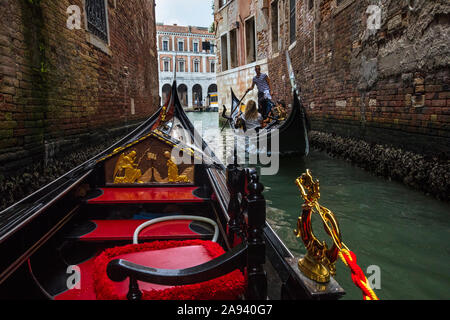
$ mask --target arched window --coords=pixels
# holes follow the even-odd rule
[[[165,37],[162,40],[162,50],[165,51],[169,51],[169,38]]]
[[[179,60],[178,63],[178,68],[179,66],[178,71],[181,72],[185,72],[185,61],[183,60]]]
[[[183,106],[188,106],[188,93],[187,86],[184,84],[180,84],[177,89],[178,94],[180,101],[180,102],[182,105]]]
[[[169,84],[164,84],[162,88],[162,91],[161,104],[165,104],[167,102],[169,95],[171,91],[171,85]]]
[[[196,59],[195,61],[194,59],[194,72],[200,72],[200,61]]]
[[[184,40],[178,40],[178,51],[182,52],[183,50],[184,52]]]
[[[170,70],[170,60],[168,59],[164,59],[163,62],[163,71],[165,72],[169,72]]]
[[[199,84],[195,84],[193,87],[192,92],[193,101],[192,101],[194,106],[202,106],[203,104],[203,99],[202,88]]]

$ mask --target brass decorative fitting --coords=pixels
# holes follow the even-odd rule
[[[320,198],[320,188],[319,181],[313,179],[309,169],[295,181],[300,190],[302,198],[305,202],[302,207],[302,213],[297,222],[297,228],[294,232],[296,236],[301,238],[307,250],[305,257],[299,260],[298,265],[299,269],[309,278],[320,283],[325,283],[330,280],[330,276],[334,276],[336,273],[335,263],[338,257],[339,250],[343,247],[339,226],[334,214],[328,209],[322,206],[317,202]],[[325,231],[330,235],[333,241],[333,246],[329,249],[325,241],[319,241],[314,234],[312,228],[311,219],[314,212],[320,216],[324,224]]]

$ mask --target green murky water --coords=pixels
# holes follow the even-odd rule
[[[274,229],[294,255],[304,254],[305,250],[300,240],[293,234],[303,201],[293,181],[308,168],[316,179],[320,179],[321,193],[321,204],[334,212],[339,222],[344,243],[357,255],[359,265],[368,277],[376,274],[368,272],[368,266],[377,266],[380,272],[377,284],[382,288],[375,290],[380,299],[450,299],[450,277],[449,273],[450,257],[450,205],[426,196],[399,183],[386,180],[359,169],[342,160],[333,159],[324,153],[313,151],[307,158],[293,157],[280,159],[280,168],[277,175],[261,177],[266,188],[265,195],[268,202],[267,218]],[[232,143],[230,130],[219,131],[217,113],[190,113],[189,118],[198,125],[201,123],[204,138],[220,158],[225,161],[225,152],[230,152]],[[362,299],[362,294],[351,280],[349,270],[339,261],[337,265],[337,280],[347,293],[344,299]],[[319,238],[328,240],[316,215],[313,219],[313,230]]]

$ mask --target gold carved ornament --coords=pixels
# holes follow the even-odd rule
[[[190,182],[187,176],[185,175],[179,175],[178,172],[178,167],[176,163],[174,158],[169,151],[165,151],[163,155],[167,158],[168,176],[169,182],[175,182],[175,183],[179,182],[183,182],[187,183]]]
[[[146,155],[148,160],[154,162],[157,158],[157,154],[146,151],[139,161],[135,161],[138,153],[134,150],[128,153],[122,153],[119,157],[114,169],[113,176],[115,184],[128,183],[144,183],[150,180],[151,176],[155,176],[156,182],[167,183],[165,182],[174,183],[190,183],[190,180],[187,175],[191,172],[193,168],[188,168],[180,176],[177,164],[176,165],[175,160],[170,151],[164,151],[164,157],[167,158],[168,180],[162,179],[156,169],[152,166],[148,171],[143,174],[140,168],[139,170],[139,165],[143,157]]]
[[[319,204],[320,194],[320,185],[318,180],[314,180],[309,169],[294,181],[299,189],[302,197],[305,202],[302,207],[302,213],[297,222],[297,228],[294,232],[296,236],[301,238],[307,250],[306,256],[298,261],[298,268],[309,278],[320,283],[325,283],[329,282],[331,276],[336,275],[336,268],[335,264],[338,257],[351,269],[353,282],[361,289],[365,300],[378,300],[378,298],[371,288],[367,279],[361,269],[356,263],[356,255],[343,243],[338,222],[333,212]],[[333,245],[329,249],[325,241],[319,241],[316,237],[313,232],[311,220],[313,213],[317,213],[321,217],[326,233],[333,239]]]
[[[137,181],[142,175],[141,170],[137,168],[139,163],[135,163],[136,159],[136,151],[134,150],[127,154],[123,153],[119,156],[119,159],[116,164],[113,175],[114,177],[114,183],[133,183]],[[121,174],[123,175],[118,175]]]

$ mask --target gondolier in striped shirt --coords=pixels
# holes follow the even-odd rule
[[[271,110],[272,106],[273,106],[272,97],[273,94],[272,91],[269,77],[265,73],[261,73],[261,69],[258,64],[255,68],[256,75],[253,79],[252,86],[246,91],[249,92],[254,89],[255,85],[257,86],[258,90],[258,111],[263,117],[265,119]]]

